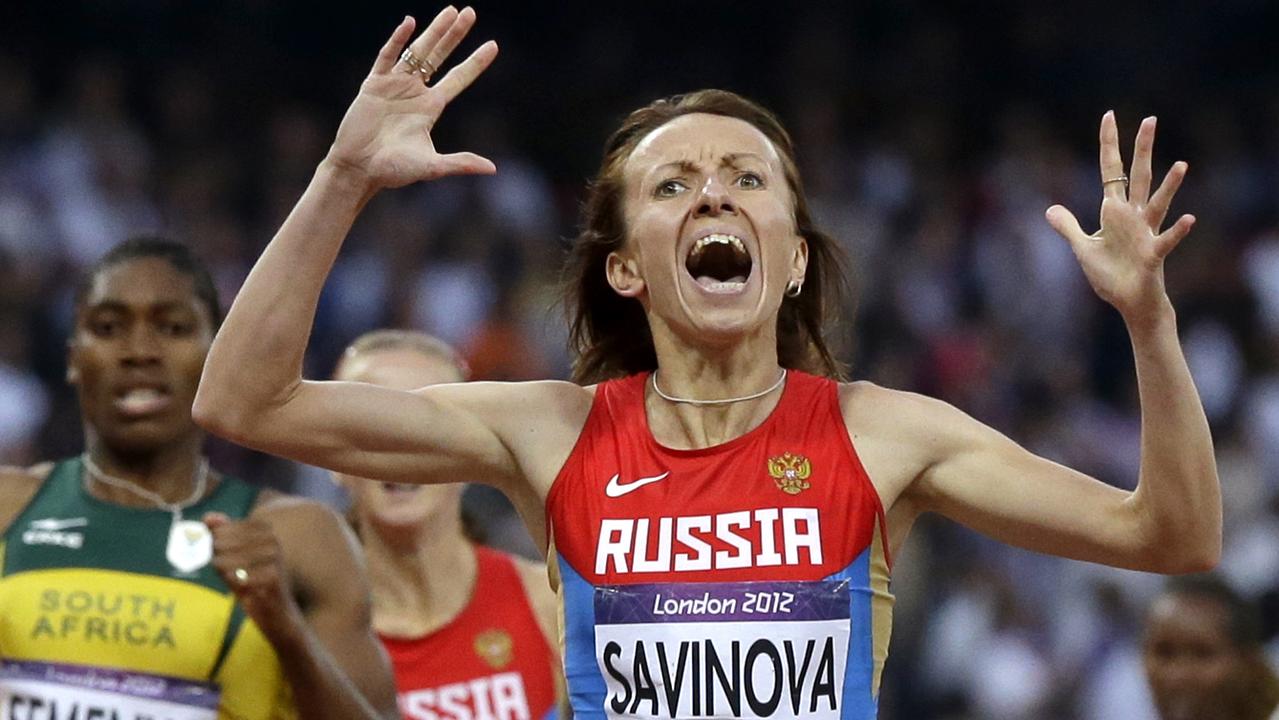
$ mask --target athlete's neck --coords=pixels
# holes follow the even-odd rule
[[[164,446],[143,451],[129,451],[113,448],[91,430],[86,433],[86,453],[95,467],[112,477],[127,481],[158,495],[173,504],[189,499],[194,488],[202,456],[203,435],[197,435]],[[91,494],[107,502],[128,507],[153,507],[155,503],[125,489],[95,481],[90,472],[85,484]]]
[[[435,517],[414,526],[382,526],[367,518],[361,518],[361,534],[367,560],[373,606],[373,627],[379,633],[393,637],[410,638],[421,637],[446,625],[465,609],[472,597],[477,577],[477,559],[473,544],[464,535],[459,513],[455,509],[450,517]]]
[[[764,392],[756,398],[723,404],[707,405],[673,402],[653,391],[651,384],[646,389],[646,405],[650,428],[656,440],[664,445],[679,448],[704,448],[732,440],[759,425],[777,404],[784,388],[776,384],[781,372],[777,359],[775,335],[767,331],[723,347],[696,346],[681,340],[675,333],[654,333],[658,364],[657,378],[662,391],[666,396],[699,400],[732,399]]]

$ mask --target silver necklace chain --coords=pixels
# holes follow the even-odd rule
[[[87,477],[113,487],[127,491],[154,504],[159,508],[169,511],[173,515],[175,524],[180,521],[182,510],[192,505],[202,497],[206,489],[209,472],[209,464],[207,458],[202,457],[195,475],[195,486],[191,495],[182,501],[174,503],[168,502],[161,496],[131,481],[113,476],[100,469],[90,458],[87,452],[81,455],[83,464],[88,471]]]
[[[657,369],[652,372],[651,379],[653,388],[657,395],[669,402],[696,405],[700,406],[729,404],[761,398],[775,391],[784,384],[788,371],[783,367],[778,378],[770,387],[752,394],[732,398],[705,400],[672,396],[662,391],[657,381]]]

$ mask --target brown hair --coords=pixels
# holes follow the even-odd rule
[[[631,113],[606,142],[603,160],[583,207],[581,229],[572,246],[564,273],[564,296],[570,323],[570,348],[575,356],[572,377],[575,382],[588,383],[657,368],[657,361],[650,329],[639,300],[618,295],[606,280],[605,263],[610,253],[623,247],[627,237],[623,209],[624,185],[622,174],[625,163],[642,138],[673,119],[687,114],[704,113],[741,119],[758,129],[773,143],[781,159],[786,180],[792,192],[796,232],[807,241],[809,253],[803,294],[783,300],[777,323],[778,360],[781,366],[842,379],[843,367],[835,357],[825,335],[826,325],[844,305],[849,294],[840,250],[833,238],[816,228],[810,216],[789,135],[771,111],[733,92],[711,89],[660,99]]]

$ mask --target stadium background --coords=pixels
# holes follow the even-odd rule
[[[1041,453],[1123,487],[1135,483],[1139,431],[1130,351],[1119,316],[1092,296],[1067,247],[1041,218],[1048,204],[1062,202],[1087,219],[1097,207],[1096,125],[1103,110],[1116,108],[1126,149],[1142,115],[1160,116],[1156,173],[1185,158],[1192,170],[1173,212],[1196,212],[1200,224],[1169,262],[1168,277],[1185,345],[1214,430],[1226,503],[1225,575],[1266,607],[1269,636],[1279,630],[1279,59],[1279,6],[1259,0],[1153,4],[1024,2],[932,3],[916,1],[840,5],[711,2],[702,4],[479,3],[479,27],[463,49],[495,36],[503,48],[497,64],[450,108],[436,135],[441,148],[477,150],[498,162],[497,178],[448,181],[386,194],[373,202],[354,232],[325,292],[308,359],[310,376],[326,375],[346,340],[376,325],[418,326],[459,345],[480,378],[516,379],[565,376],[564,324],[554,303],[556,272],[604,137],[627,110],[661,95],[713,85],[741,91],[777,110],[796,137],[815,214],[847,246],[861,299],[841,326],[854,376],[943,397]],[[64,355],[74,278],[107,247],[135,232],[160,232],[192,243],[213,267],[225,305],[305,184],[381,41],[405,11],[426,19],[436,8],[370,0],[348,6],[260,0],[31,3],[0,4],[0,463],[20,463],[77,452],[81,445],[75,398],[64,383]],[[881,716],[889,720],[1150,718],[1134,644],[1142,610],[1161,580],[1007,549],[942,521],[924,521],[900,559],[894,582],[899,601]],[[325,474],[219,444],[212,449],[220,467],[288,489],[340,501]],[[493,495],[477,490],[467,498],[495,543],[532,552],[515,519]]]

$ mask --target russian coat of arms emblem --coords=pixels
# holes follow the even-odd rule
[[[474,643],[474,650],[489,666],[495,669],[500,669],[510,664],[513,658],[513,640],[509,633],[500,629],[490,629],[476,636]]]
[[[786,452],[777,457],[769,458],[767,463],[769,475],[773,478],[779,489],[788,494],[795,495],[810,487],[808,480],[811,474],[811,463],[807,457]]]

